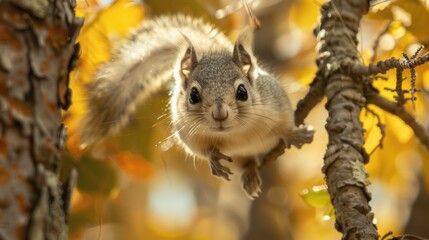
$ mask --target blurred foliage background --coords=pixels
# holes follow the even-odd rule
[[[81,148],[76,132],[79,127],[79,118],[85,110],[85,85],[91,82],[92,75],[101,64],[110,58],[111,53],[130,32],[144,20],[162,14],[185,13],[203,18],[220,28],[233,40],[239,31],[248,24],[247,15],[243,8],[236,8],[242,1],[228,0],[145,0],[77,0],[76,14],[86,19],[78,41],[81,46],[80,63],[72,74],[73,106],[63,117],[69,129],[68,149],[64,154],[62,177],[66,178],[72,166],[77,170],[79,177],[73,196],[69,222],[69,239],[303,239],[338,239],[342,236],[334,229],[334,216],[321,171],[327,138],[324,126],[327,114],[322,103],[312,111],[306,122],[314,126],[316,130],[315,141],[299,150],[291,149],[263,171],[263,195],[255,201],[248,200],[239,187],[237,176],[229,183],[211,176],[207,163],[187,156],[169,139],[168,90],[162,91],[140,106],[129,124],[116,136],[110,138],[91,151]],[[397,236],[404,232],[429,237],[427,225],[429,209],[429,151],[420,146],[412,131],[399,119],[372,107],[386,127],[383,149],[378,148],[381,137],[377,118],[366,110],[362,110],[362,121],[365,127],[366,151],[372,154],[367,168],[370,174],[373,209],[380,235],[393,231]],[[255,50],[262,65],[277,74],[289,93],[294,106],[304,96],[315,73],[316,41],[311,31],[317,22],[321,0],[255,0],[250,1],[262,24],[262,29],[256,33]],[[429,12],[424,2],[417,0],[397,0],[375,5],[362,22],[359,49],[365,64],[391,57],[402,57],[401,51],[412,55],[418,47],[429,43]],[[415,111],[407,104],[418,120],[428,127],[429,75],[429,63],[417,69],[417,98]],[[393,100],[394,93],[383,89],[395,87],[395,71],[385,75],[387,80],[376,80],[376,86],[383,95]]]

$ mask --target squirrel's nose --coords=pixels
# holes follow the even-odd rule
[[[212,117],[215,121],[219,121],[219,122],[223,121],[227,119],[229,114],[227,110],[223,108],[218,108],[213,111],[212,112]]]

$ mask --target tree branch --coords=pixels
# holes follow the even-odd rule
[[[375,75],[382,73],[383,74],[392,69],[405,69],[414,68],[425,63],[429,61],[429,52],[419,57],[411,58],[409,62],[404,58],[400,59],[392,58],[382,61],[380,61],[376,64],[370,64],[367,66],[362,65],[361,63],[357,63],[352,65],[347,65],[344,67],[350,67],[350,73],[358,75],[366,76]]]
[[[383,141],[385,137],[385,126],[381,121],[381,119],[379,115],[368,107],[367,105],[365,108],[367,112],[371,113],[375,118],[376,116],[377,122],[377,127],[379,128],[381,136],[378,146],[374,148],[374,150],[368,155],[371,155],[378,147],[383,148]]]
[[[307,93],[305,97],[298,102],[297,107],[295,111],[295,125],[298,126],[304,123],[304,121],[307,116],[312,109],[323,99],[325,92],[326,81],[323,78],[320,73],[317,73],[316,76],[310,86],[309,92]]]
[[[373,44],[373,53],[371,57],[370,61],[372,64],[375,60],[377,54],[377,50],[382,36],[388,32],[390,28],[391,24],[392,26],[392,21],[389,21],[382,30],[377,37]]]
[[[325,174],[329,192],[336,215],[336,228],[343,233],[343,239],[378,239],[378,234],[375,226],[372,222],[373,214],[369,205],[370,195],[367,188],[368,182],[364,165],[367,161],[368,157],[363,148],[364,139],[362,125],[358,118],[365,101],[363,94],[365,82],[360,73],[354,73],[349,70],[350,66],[360,66],[359,54],[357,50],[357,34],[362,16],[367,12],[369,1],[342,0],[333,0],[324,4],[321,9],[321,19],[317,34],[319,45],[319,55],[316,61],[320,71],[327,80],[327,85],[325,91],[328,101],[326,107],[329,113],[326,126],[329,136],[329,140],[322,170]]]
[[[404,107],[388,100],[377,93],[371,93],[366,96],[368,104],[372,104],[394,115],[399,117],[406,124],[411,127],[414,133],[425,147],[429,150],[429,132],[420,124],[416,121],[415,117],[408,112]]]

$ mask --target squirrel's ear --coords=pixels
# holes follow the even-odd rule
[[[235,43],[234,47],[232,60],[240,67],[242,68],[243,72],[247,75],[249,75],[251,71],[252,67],[252,61],[254,61],[252,53],[253,35],[253,31],[254,31],[251,27],[247,27],[240,33]]]
[[[181,60],[180,65],[180,73],[182,77],[185,81],[188,80],[192,71],[197,65],[198,63],[196,54],[195,50],[193,46],[190,42],[189,39],[185,39],[188,41],[188,47],[186,50],[184,55]]]

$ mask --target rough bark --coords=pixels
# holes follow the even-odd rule
[[[325,79],[327,84],[325,91],[328,101],[326,105],[329,115],[326,126],[329,136],[329,140],[326,153],[324,157],[324,165],[323,169],[334,209],[336,214],[336,228],[343,233],[343,239],[378,239],[378,233],[373,222],[373,214],[368,203],[371,197],[367,189],[368,181],[366,172],[363,166],[369,159],[363,148],[364,141],[362,125],[359,119],[360,112],[365,103],[363,95],[365,79],[360,75],[351,74],[347,69],[350,64],[360,64],[359,55],[357,48],[357,35],[361,18],[368,10],[370,1],[360,0],[333,0],[322,5],[320,24],[316,30],[318,41],[318,54],[317,63],[321,77]]]
[[[415,112],[416,75],[415,68],[429,61],[429,53],[421,55],[422,46],[410,57],[405,52],[402,59],[392,58],[365,66],[359,58],[359,53],[357,49],[357,35],[362,17],[368,10],[370,2],[373,6],[381,1],[367,0],[330,0],[321,6],[321,16],[319,24],[315,29],[315,33],[318,43],[317,47],[318,55],[316,62],[318,70],[307,94],[303,99],[299,101],[295,113],[295,122],[297,126],[302,124],[310,111],[326,96],[328,101],[325,108],[329,111],[326,127],[329,136],[329,140],[322,170],[325,175],[331,200],[335,210],[336,228],[343,233],[343,239],[378,239],[378,235],[369,203],[371,196],[367,189],[368,181],[368,175],[364,167],[369,158],[363,147],[364,142],[362,125],[359,119],[361,109],[364,107],[379,119],[378,126],[382,134],[380,146],[384,137],[384,126],[376,113],[369,109],[368,105],[372,104],[387,112],[397,116],[410,126],[423,145],[429,150],[429,131],[414,118],[412,114],[407,111],[404,105],[407,101],[411,101]],[[397,93],[395,103],[381,96],[378,90],[373,87],[372,82],[391,69],[396,69],[397,84],[395,89],[389,90]],[[274,160],[284,153],[285,145],[281,142],[265,156],[261,167]],[[406,68],[410,70],[410,77],[411,89],[403,89],[403,72]],[[404,96],[409,93],[409,97]]]
[[[61,123],[61,109],[67,109],[70,104],[71,91],[68,87],[68,77],[77,57],[75,43],[82,22],[75,18],[73,9],[75,3],[71,0],[0,0],[0,239],[67,239],[66,213],[67,208],[62,197],[70,194],[63,194],[62,187],[57,175],[60,163],[60,151],[66,141],[66,129]]]
[[[369,203],[371,196],[366,187],[369,183],[367,179],[368,175],[363,165],[368,162],[368,156],[363,147],[364,142],[362,125],[359,119],[361,110],[367,103],[365,90],[371,89],[370,82],[362,71],[367,70],[360,61],[357,46],[357,36],[362,16],[369,10],[369,0],[331,0],[321,6],[321,16],[319,24],[314,31],[318,42],[318,56],[316,62],[318,70],[308,93],[298,104],[295,113],[296,125],[302,124],[310,111],[325,95],[328,100],[326,106],[329,114],[326,127],[329,136],[329,140],[324,159],[324,165],[322,170],[325,175],[328,189],[335,212],[337,230],[343,233],[343,239],[378,239],[378,235]],[[284,152],[284,145],[280,144],[270,152],[264,160],[268,162],[276,158]],[[358,73],[350,70],[355,68],[363,69]]]

